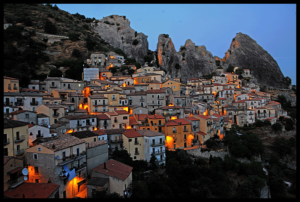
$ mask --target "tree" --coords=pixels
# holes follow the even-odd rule
[[[235,73],[241,76],[244,72],[244,70],[243,69],[239,67],[240,68],[236,69]]]
[[[233,72],[234,68],[231,64],[229,64],[227,69],[226,72]]]
[[[290,131],[290,130],[294,130],[294,123],[292,119],[286,119],[286,121],[285,130]]]
[[[214,140],[210,139],[208,139],[205,143],[205,144],[208,148],[215,149],[215,148],[217,144]]]
[[[280,155],[281,157],[287,154],[291,154],[292,152],[292,147],[290,141],[285,139],[286,138],[280,137],[282,138],[277,137],[274,140],[273,144],[272,142],[272,149]]]
[[[281,131],[282,129],[282,127],[280,123],[276,123],[272,125],[272,129],[275,131]]]
[[[120,162],[130,166],[132,165],[132,161],[133,161],[129,154],[126,150],[115,150],[112,155],[111,158],[112,159],[114,159]]]
[[[264,126],[264,122],[260,120],[257,120],[255,123],[255,124],[257,127],[261,127]]]
[[[115,192],[111,193],[107,193],[104,189],[103,191],[96,191],[96,193],[92,195],[92,198],[122,198],[119,194]]]
[[[140,42],[136,39],[134,39],[132,43],[134,46],[138,44]]]
[[[72,56],[77,58],[81,57],[81,52],[77,49],[73,49]]]
[[[46,33],[51,34],[56,34],[57,32],[56,26],[50,21],[48,19],[45,24],[45,25],[44,29]]]
[[[137,69],[140,69],[141,68],[141,64],[136,62],[136,63],[133,64],[135,65]]]
[[[111,71],[112,75],[113,74],[117,72],[117,68],[116,67],[112,67],[108,69]]]
[[[157,159],[153,153],[151,154],[150,163],[153,170],[157,170],[158,167],[157,166],[156,161]]]
[[[94,41],[89,37],[87,37],[86,40],[86,48],[89,50],[93,50],[96,45],[96,42]]]
[[[216,66],[218,66],[219,68],[220,64],[220,61],[218,60],[214,61],[216,62]]]
[[[25,17],[27,18],[24,18],[24,22],[23,22],[25,26],[32,26],[32,22],[30,18],[29,17]]]
[[[265,126],[271,126],[271,122],[268,120],[264,120],[263,122]]]
[[[132,75],[135,71],[136,70],[130,69],[128,71],[128,75]]]
[[[63,74],[62,71],[56,68],[55,68],[51,70],[49,74],[49,77],[62,77]]]
[[[291,78],[287,76],[285,77],[285,81],[288,86],[291,85]]]

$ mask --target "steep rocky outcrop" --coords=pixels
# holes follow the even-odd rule
[[[158,58],[158,62],[162,69],[166,69],[172,78],[181,78],[181,82],[186,82],[188,79],[201,76],[207,74],[211,73],[216,67],[215,60],[210,52],[206,50],[206,46],[196,46],[190,39],[186,40],[185,45],[181,47],[179,52],[176,52],[174,45],[170,37],[164,34],[160,34],[158,38],[157,51]]]
[[[280,87],[286,87],[284,79],[284,76],[281,71],[277,63],[270,54],[259,45],[258,46],[257,42],[247,35],[241,33],[237,33],[236,37],[232,41],[229,50],[225,54],[225,55],[222,59],[215,57],[215,59],[222,61],[223,68],[227,68],[229,64],[233,65],[234,67],[238,66],[244,69],[250,69],[251,72],[257,80],[259,84],[267,86]]]
[[[99,36],[111,45],[116,48],[120,48],[130,58],[134,58],[138,62],[143,65],[144,61],[144,56],[147,55],[148,47],[148,43],[146,35],[140,32],[135,37],[135,31],[130,26],[130,22],[125,16],[111,15],[112,16],[105,17],[97,22],[92,22],[91,25],[94,31],[99,34]],[[132,44],[135,39],[139,42],[135,45]]]

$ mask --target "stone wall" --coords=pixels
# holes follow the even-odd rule
[[[107,161],[108,159],[108,144],[104,144],[102,145],[96,146],[92,148],[87,148],[87,175],[90,175],[92,171],[92,169],[101,164]]]

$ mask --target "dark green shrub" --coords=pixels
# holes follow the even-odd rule
[[[7,23],[13,23],[14,22],[14,18],[13,18],[10,16],[6,16],[5,19]]]
[[[135,31],[135,37],[137,37],[137,31]]]
[[[45,25],[44,29],[46,33],[51,34],[56,34],[57,32],[56,26],[50,21],[48,19],[45,24]]]
[[[290,130],[294,130],[294,125],[293,127],[294,123],[292,119],[286,119],[285,130],[290,131]]]
[[[216,66],[220,66],[220,61],[218,60],[216,60]]]
[[[134,65],[135,65],[137,69],[141,68],[141,64],[139,63],[134,63]]]
[[[25,17],[27,18],[24,18],[24,22],[23,22],[25,26],[32,26],[32,22],[30,18],[29,17]]]
[[[110,24],[110,22],[108,21],[104,21],[105,24]]]
[[[272,129],[275,131],[281,131],[282,129],[282,127],[280,123],[276,123],[272,125]]]
[[[68,36],[71,41],[78,41],[79,39],[79,37],[78,39],[79,35],[75,33],[69,33]]]
[[[77,49],[73,49],[72,56],[77,58],[81,57],[81,54],[79,50]]]
[[[181,48],[180,46],[180,51],[182,51],[186,50],[186,47],[182,46]]]
[[[264,126],[264,122],[260,120],[257,120],[255,123],[256,127],[260,127]]]
[[[271,122],[268,120],[264,120],[263,122],[265,126],[271,126]]]
[[[89,30],[89,26],[86,24],[85,23],[82,27],[87,30]]]
[[[54,16],[50,13],[46,15],[48,16],[46,17],[54,18]]]
[[[231,64],[229,64],[227,69],[226,72],[233,72],[234,68]]]

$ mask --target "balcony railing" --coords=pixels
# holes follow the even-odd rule
[[[51,85],[50,88],[57,88],[57,85]]]
[[[144,102],[145,100],[146,99],[142,98],[141,97],[140,102]]]
[[[116,140],[110,140],[111,143],[123,143],[123,139],[118,139]]]
[[[187,132],[188,132],[188,129],[185,129],[182,131]]]
[[[139,154],[138,150],[137,152],[135,151],[134,155],[139,155]]]
[[[15,149],[14,151],[14,155],[17,156],[24,154],[24,149],[20,149],[20,150]]]
[[[4,146],[10,144],[10,139],[8,137],[5,141],[4,139]]]
[[[15,106],[23,106],[24,104],[24,102],[15,102]]]
[[[212,124],[212,122],[207,122],[207,126],[213,125]]]
[[[160,162],[165,161],[166,158],[164,157],[161,158],[156,160],[156,162]]]
[[[84,169],[85,167],[86,169],[87,164],[88,163],[84,162],[83,163],[77,166],[73,166],[74,169],[75,167],[75,172],[78,172]]]
[[[22,135],[20,136],[13,141],[16,143],[23,142],[25,139],[25,135]]]
[[[37,106],[38,104],[37,100],[36,102],[30,102],[30,105],[33,106]]]
[[[156,146],[160,146],[165,145],[165,141],[161,141],[163,142],[154,142],[153,144],[153,142],[149,145],[153,147]]]
[[[116,119],[113,121],[116,123],[119,121]]]
[[[153,154],[156,155],[160,154],[165,153],[165,150],[157,150],[159,151],[155,151],[153,152],[152,150],[151,155]]]
[[[13,102],[4,102],[4,106],[7,106],[12,107],[13,106]]]
[[[41,138],[45,136],[42,134],[37,134],[36,136],[37,138]]]
[[[18,89],[15,85],[13,88],[14,90],[18,90]]]
[[[24,177],[22,176],[23,177],[19,177],[15,180],[9,180],[9,184],[10,184],[9,188],[14,188],[23,183],[24,181]]]
[[[137,145],[139,144],[139,141],[135,141],[134,144]]]
[[[53,117],[58,117],[59,115],[59,113],[55,113],[57,114],[53,114]]]
[[[173,133],[177,133],[177,130],[173,130]]]

